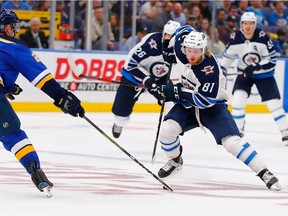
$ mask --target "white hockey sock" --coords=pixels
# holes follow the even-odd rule
[[[172,159],[177,157],[180,153],[180,140],[178,135],[182,132],[182,128],[181,127],[176,121],[169,119],[168,120],[163,122],[162,125],[160,133],[159,138],[161,145],[161,147],[167,156],[168,158]]]
[[[256,174],[260,171],[266,168],[266,164],[264,162],[258,154],[250,144],[238,136],[229,136],[222,139],[222,144],[228,152],[235,156],[238,159],[244,163],[253,170]]]
[[[121,126],[122,127],[128,124],[130,117],[131,116],[125,117],[114,115],[114,122],[117,126]]]
[[[245,118],[246,110],[245,112],[246,103],[248,96],[247,92],[246,92],[242,90],[236,90],[233,95],[232,104],[232,115],[237,125],[237,126],[240,130],[244,130],[244,126]]]
[[[275,121],[278,126],[280,131],[288,130],[288,123],[287,119],[286,114],[282,106],[281,100],[277,99],[273,99],[265,102],[268,108],[272,114]]]

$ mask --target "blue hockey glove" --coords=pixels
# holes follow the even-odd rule
[[[23,90],[19,85],[15,84],[14,85],[9,93],[5,94],[7,95],[5,96],[11,100],[14,100],[15,99],[14,95],[19,95]]]
[[[75,117],[78,117],[78,114],[82,119],[84,116],[85,112],[82,106],[81,105],[81,101],[72,93],[66,90],[64,90],[58,98],[59,99],[55,100],[54,105],[60,108],[65,113],[67,113]]]
[[[143,81],[144,86],[149,89],[157,89],[157,87],[156,80],[154,78],[150,77],[146,77]]]
[[[181,83],[178,83],[174,85],[172,82],[170,82],[165,86],[161,86],[159,89],[160,93],[165,97],[165,100],[166,102],[176,100],[174,99],[180,100],[182,98],[182,94],[181,87],[182,87]]]
[[[258,63],[252,63],[243,70],[243,75],[246,77],[250,77],[254,75],[254,73],[252,72],[257,71],[261,69],[261,65]]]

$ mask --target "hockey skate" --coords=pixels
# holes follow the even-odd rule
[[[288,130],[284,130],[283,132],[282,130],[282,140],[285,145],[288,146]]]
[[[53,183],[49,181],[45,174],[42,170],[38,165],[37,162],[30,162],[27,167],[30,173],[31,178],[34,184],[41,192],[45,192],[46,196],[50,198],[52,196],[51,189],[53,187]]]
[[[181,156],[182,154],[182,146],[180,146],[180,153],[177,158],[171,159],[158,171],[158,175],[160,178],[164,178],[169,176],[173,173],[180,171],[183,167],[183,160]]]
[[[121,134],[122,130],[122,127],[117,125],[114,123],[112,130],[112,135],[113,133],[114,138],[119,138]]]
[[[264,169],[258,173],[257,176],[259,176],[264,183],[265,183],[268,188],[272,190],[279,191],[282,189],[281,185],[280,185],[278,180],[268,169]]]

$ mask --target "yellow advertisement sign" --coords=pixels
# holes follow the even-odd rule
[[[32,18],[36,17],[40,19],[41,21],[41,25],[40,27],[43,32],[44,30],[45,35],[48,36],[49,36],[50,32],[50,12],[46,11],[35,11],[19,10],[15,10],[15,12],[17,15],[20,21],[20,32],[17,33],[16,36],[18,39],[20,34],[25,33],[28,28],[29,30],[29,23]],[[59,30],[61,18],[61,14],[60,12],[56,12],[55,15],[55,22],[54,20],[55,26],[55,39],[59,39]]]

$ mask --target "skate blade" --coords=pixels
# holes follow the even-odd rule
[[[171,175],[169,175],[165,177],[160,177],[159,175],[159,178],[164,179],[166,180],[171,178],[172,177],[176,174],[183,169],[183,165],[182,165],[178,167],[173,170],[170,174]]]
[[[43,192],[44,192],[47,198],[51,198],[52,196],[52,190],[50,186],[46,186],[48,187],[43,188]]]

